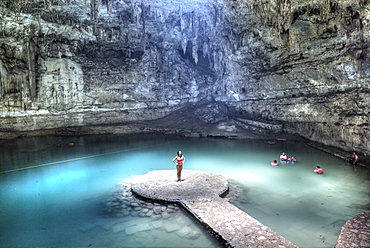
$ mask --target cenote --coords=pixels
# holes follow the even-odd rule
[[[114,225],[125,223],[151,223],[151,217],[127,215],[116,217],[109,216],[106,211],[107,202],[121,186],[122,182],[154,170],[173,170],[176,181],[175,165],[171,161],[177,150],[182,150],[186,158],[185,169],[206,171],[221,175],[230,181],[230,195],[235,187],[242,190],[232,203],[250,215],[300,247],[334,247],[342,227],[346,221],[354,216],[367,210],[369,205],[369,170],[361,167],[353,167],[343,160],[315,149],[300,141],[279,140],[274,144],[268,144],[261,140],[236,140],[220,138],[188,138],[166,135],[137,135],[111,135],[64,137],[33,137],[0,141],[1,170],[0,177],[0,247],[83,247],[223,247],[200,224],[184,211],[174,211],[165,219],[161,219],[162,225],[135,232],[113,229]],[[298,161],[294,164],[283,164],[277,167],[270,166],[270,162],[278,158],[283,151],[289,156],[295,156]],[[190,230],[192,235],[165,228],[175,222],[180,222]],[[320,165],[325,171],[321,176],[313,172],[316,165]],[[75,145],[69,147],[69,142]]]

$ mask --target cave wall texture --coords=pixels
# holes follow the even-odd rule
[[[206,102],[203,112],[207,112],[207,106],[223,106],[222,115],[230,120],[235,117],[270,123],[280,123],[285,132],[300,135],[308,139],[349,151],[353,149],[364,154],[370,154],[369,110],[370,102],[369,90],[370,80],[370,1],[364,0],[187,0],[1,0],[0,6],[0,138],[10,138],[22,131],[65,128],[75,126],[110,125],[159,119],[185,106]]]

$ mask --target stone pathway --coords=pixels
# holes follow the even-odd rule
[[[228,247],[262,247],[266,248],[271,247],[298,247],[289,241],[222,198],[220,196],[227,192],[228,188],[228,181],[221,176],[210,173],[200,171],[184,170],[182,174],[184,181],[180,182],[176,182],[176,170],[163,170],[161,171],[153,171],[141,176],[134,177],[132,184],[132,191],[137,194],[143,197],[159,201],[176,202],[180,204],[192,214],[196,218],[218,239]]]
[[[341,233],[338,240],[336,248],[360,247],[370,247],[370,210],[365,212],[357,215],[351,219],[347,221],[345,225],[342,228]]]

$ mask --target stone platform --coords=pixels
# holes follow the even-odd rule
[[[250,247],[262,247],[266,248],[271,247],[298,247],[289,241],[236,207],[220,197],[228,191],[228,184],[227,180],[220,176],[212,173],[190,170],[183,170],[182,175],[183,182],[176,182],[176,170],[163,170],[161,171],[153,171],[141,176],[135,177],[132,183],[132,191],[142,197],[159,201],[174,202],[178,203],[187,210],[221,242],[228,247],[239,247],[243,248]]]
[[[352,219],[348,220],[342,228],[341,233],[338,240],[336,248],[359,247],[370,247],[370,211],[366,211],[353,217]]]

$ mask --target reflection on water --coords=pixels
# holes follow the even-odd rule
[[[369,170],[351,167],[344,161],[307,146],[303,143],[291,141],[280,141],[275,144],[267,144],[262,141],[244,140],[182,138],[158,135],[104,135],[98,136],[68,137],[49,137],[27,138],[9,141],[0,141],[0,171],[5,172],[0,174],[0,246],[102,246],[137,247],[219,247],[218,242],[204,231],[200,225],[185,213],[179,210],[168,208],[165,217],[160,213],[149,215],[135,214],[135,206],[130,206],[130,211],[120,210],[121,215],[110,216],[106,210],[111,199],[123,181],[152,170],[173,169],[176,181],[175,168],[171,161],[177,150],[182,150],[186,158],[185,168],[206,171],[222,175],[229,179],[238,189],[238,197],[231,202],[300,247],[334,247],[344,221],[368,209],[369,203]],[[277,167],[270,166],[270,162],[278,158],[282,151],[299,159],[295,164],[282,164]],[[313,172],[316,165],[320,165],[325,171],[321,176]],[[68,147],[68,143],[74,143],[74,147]],[[129,196],[123,195],[123,201]],[[146,207],[149,213],[151,207]]]

